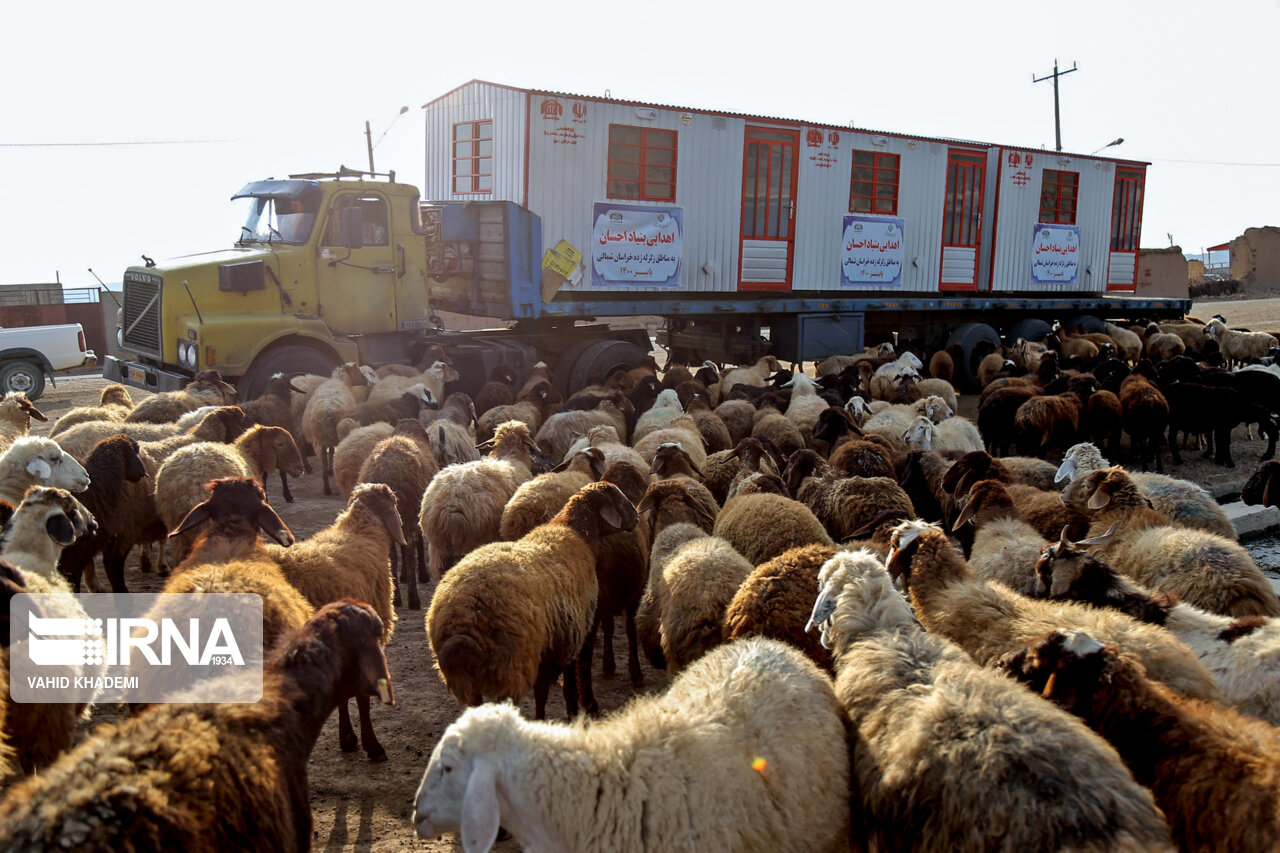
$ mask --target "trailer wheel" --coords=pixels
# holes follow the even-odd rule
[[[1065,328],[1069,329],[1078,324],[1081,325],[1086,333],[1105,333],[1105,325],[1103,321],[1096,316],[1087,314],[1077,316],[1073,318],[1066,324]]]
[[[238,384],[239,397],[243,401],[255,399],[265,393],[270,378],[278,372],[286,375],[304,373],[310,373],[327,377],[338,364],[337,358],[318,349],[300,345],[285,345],[260,353]]]
[[[639,365],[647,354],[636,345],[626,341],[600,340],[594,342],[580,353],[569,368],[569,373],[565,374],[566,394],[572,394],[586,386],[593,375],[603,379],[613,368],[624,365],[633,367]]]
[[[979,363],[985,355],[999,350],[1001,343],[999,336],[991,326],[981,323],[972,322],[959,325],[952,333],[947,343],[947,348],[956,347],[960,349],[961,357],[956,364],[957,373],[962,382],[971,387],[977,387],[977,371]]]
[[[0,389],[5,393],[21,392],[30,400],[35,400],[41,396],[45,387],[44,373],[40,366],[28,361],[15,360],[7,362],[0,368]]]
[[[1042,341],[1052,330],[1052,326],[1046,321],[1036,318],[1026,318],[1016,322],[1008,329],[1005,340],[1007,346],[1013,346],[1018,339],[1034,342]]]

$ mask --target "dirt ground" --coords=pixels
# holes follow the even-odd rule
[[[337,717],[331,718],[315,748],[309,765],[314,824],[313,847],[318,850],[461,850],[454,836],[428,841],[418,839],[411,824],[412,798],[432,748],[445,729],[460,712],[433,668],[423,622],[424,612],[399,608],[396,631],[386,653],[397,696],[397,707],[374,706],[373,726],[390,759],[383,763],[370,763],[362,752],[344,753],[338,748]],[[291,484],[296,501],[288,505],[282,498],[278,477],[271,480],[268,490],[272,504],[300,540],[330,524],[343,506],[339,497],[324,497],[318,473]],[[1187,464],[1166,471],[1210,486],[1243,481],[1253,469],[1265,445],[1261,440],[1246,441],[1239,430],[1232,448],[1239,467],[1233,471],[1220,469],[1194,452],[1185,453]],[[1280,299],[1241,300],[1196,304],[1195,314],[1203,318],[1222,313],[1230,325],[1280,330]],[[72,406],[96,404],[105,381],[98,377],[67,377],[48,389],[36,405],[54,420]],[[599,645],[594,669],[596,694],[605,712],[624,706],[634,693],[626,678],[625,641],[620,619],[614,643],[622,676],[607,678],[600,674]],[[135,554],[127,570],[132,591],[157,591],[163,584],[161,577],[140,574]],[[665,675],[643,664],[647,690],[661,689],[666,683]],[[548,705],[549,719],[564,719],[564,705],[558,690],[553,689]],[[115,717],[115,709],[99,708],[89,725]],[[518,850],[518,845],[508,839],[494,847],[500,851]],[[532,719],[532,697],[521,704],[523,714]],[[36,424],[33,433],[47,432],[49,424]],[[429,601],[432,584],[422,591],[424,601]],[[147,393],[131,389],[136,401]]]

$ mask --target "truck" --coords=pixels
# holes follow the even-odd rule
[[[97,356],[87,345],[83,326],[78,323],[0,328],[0,393],[22,392],[31,400],[39,399],[45,388],[45,379],[56,386],[55,373],[96,364]]]
[[[1131,160],[1025,149],[991,143],[892,134],[797,121],[546,92],[473,81],[428,103],[425,193],[387,173],[347,169],[250,182],[232,197],[244,208],[232,247],[129,269],[124,274],[119,343],[132,357],[106,359],[105,376],[154,391],[181,387],[198,369],[215,368],[254,397],[274,372],[327,372],[339,362],[413,363],[434,343],[453,357],[463,389],[479,387],[498,363],[523,371],[539,360],[550,365],[566,393],[622,364],[636,364],[657,345],[678,361],[748,364],[767,352],[792,363],[858,351],[868,342],[953,351],[961,381],[972,380],[981,355],[1004,342],[1042,337],[1056,321],[1097,330],[1104,319],[1132,322],[1183,316],[1191,306],[1186,294],[1145,294],[1138,252],[1147,164]],[[612,318],[643,316],[661,323],[654,342],[645,329],[620,327]],[[453,315],[481,319],[481,330],[447,329]]]

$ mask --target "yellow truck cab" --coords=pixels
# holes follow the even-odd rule
[[[272,373],[327,372],[342,361],[410,361],[408,332],[428,327],[429,299],[418,189],[394,180],[373,180],[345,168],[333,174],[307,174],[250,183],[233,196],[243,214],[232,248],[127,269],[118,342],[139,358],[126,361],[108,356],[103,371],[108,378],[159,391],[182,388],[196,371],[214,367],[226,377],[240,379],[242,395],[260,393]]]

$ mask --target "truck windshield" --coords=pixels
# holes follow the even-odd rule
[[[254,243],[277,243],[298,244],[306,242],[310,235],[316,218],[318,197],[295,199],[251,196],[238,200],[248,207],[247,214],[236,244]]]

